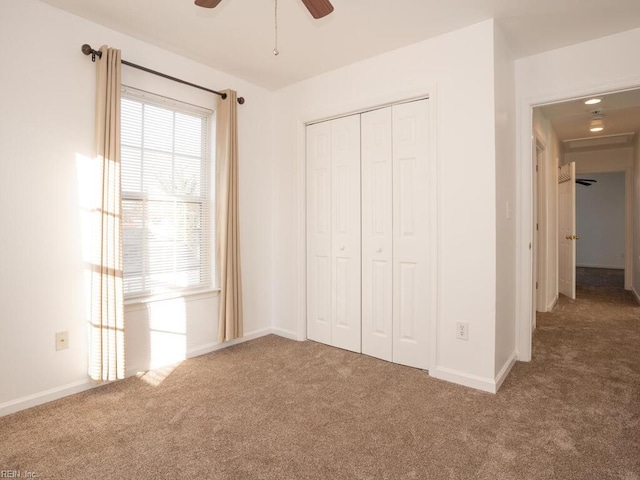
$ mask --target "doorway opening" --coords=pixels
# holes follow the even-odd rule
[[[600,100],[597,112],[585,102],[584,98],[533,107],[532,126],[535,143],[532,152],[535,174],[533,184],[533,246],[532,259],[534,278],[532,296],[534,311],[547,312],[553,309],[562,293],[574,299],[576,283],[586,286],[596,283],[620,284],[621,278],[624,289],[631,290],[633,282],[633,163],[638,151],[638,133],[640,129],[640,89],[589,97]],[[561,182],[561,177],[572,163],[576,172],[569,184]],[[596,113],[599,121],[604,123],[605,129],[599,132],[589,132]],[[530,324],[535,328],[535,313]]]
[[[625,172],[579,174],[576,183],[576,228],[581,241],[577,242],[576,263],[576,281],[577,295],[600,287],[624,289],[626,252],[625,251]]]

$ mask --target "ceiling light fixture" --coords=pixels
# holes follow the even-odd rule
[[[600,114],[594,114],[590,122],[590,126],[589,130],[592,132],[600,132],[604,130],[603,116]]]
[[[601,102],[601,99],[599,98],[593,98],[586,100],[584,103],[587,105],[592,105],[597,104]]]

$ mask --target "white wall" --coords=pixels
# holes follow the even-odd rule
[[[634,147],[625,147],[623,148],[613,148],[590,150],[570,152],[565,152],[562,164],[567,164],[572,162],[576,163],[576,173],[595,172],[606,172],[623,171],[628,168],[632,167],[634,156]]]
[[[515,298],[516,258],[515,254],[516,232],[515,226],[516,194],[515,115],[515,92],[514,61],[508,46],[508,41],[497,25],[494,30],[494,68],[496,163],[496,304],[495,374],[501,382],[515,361],[516,349]]]
[[[248,99],[239,109],[241,238],[244,285],[245,333],[268,332],[272,310],[270,289],[273,282],[270,252],[272,210],[271,159],[273,132],[271,95],[266,90],[103,27],[34,0],[0,2],[0,64],[4,65],[0,79],[0,226],[0,414],[87,387],[86,300],[84,296],[80,191],[87,186],[79,176],[84,161],[92,156],[93,144],[95,65],[79,51],[84,42],[96,48],[105,43],[121,49],[125,59],[216,89],[233,88]],[[217,327],[217,297],[212,293],[161,303],[130,306],[126,309],[127,372],[132,373],[180,356],[199,353],[215,348]],[[218,98],[123,66],[123,83],[213,108]],[[59,331],[69,331],[70,349],[55,352],[53,335]],[[158,331],[165,328],[176,331],[163,337]]]
[[[527,360],[531,358],[531,338],[530,325],[533,319],[532,302],[532,282],[531,255],[528,247],[533,237],[532,221],[531,160],[531,107],[541,104],[640,86],[640,63],[628,60],[637,56],[637,46],[640,41],[640,28],[626,32],[520,59],[516,63],[516,88],[518,127],[517,141],[518,155],[518,181],[520,193],[518,219],[518,243],[517,247],[518,263],[518,348],[520,359]]]
[[[625,265],[625,182],[624,173],[610,173],[608,174],[589,174],[588,178],[596,180],[591,186],[576,185],[576,231],[580,239],[577,245],[576,262],[577,266],[603,268],[616,268],[623,269]]]
[[[433,155],[438,165],[438,286],[437,323],[431,325],[436,347],[430,374],[488,389],[494,381],[494,357],[496,298],[496,196],[493,60],[493,21],[489,21],[360,62],[299,83],[276,92],[276,137],[274,157],[278,163],[275,183],[277,216],[274,234],[274,254],[278,275],[274,301],[275,327],[305,339],[305,186],[304,123],[405,99],[427,95],[431,96],[432,124],[435,128]],[[455,340],[455,325],[457,321],[469,322],[469,341]]]

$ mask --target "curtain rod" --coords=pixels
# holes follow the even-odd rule
[[[150,69],[146,67],[129,62],[125,60],[121,60],[122,64],[150,73],[176,82],[209,92],[221,96],[222,99],[226,99],[227,94],[210,89],[163,73]],[[95,56],[101,57],[103,52],[93,49],[89,44],[85,44],[80,48],[85,55],[91,55],[94,62],[95,62]],[[245,101],[244,97],[237,97],[237,103],[243,105]]]

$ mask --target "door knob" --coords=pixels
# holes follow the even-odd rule
[[[565,237],[567,240],[576,240],[580,238],[578,235],[569,235]]]
[[[567,240],[571,240],[573,238],[571,237],[573,236],[569,235],[565,237]]]

